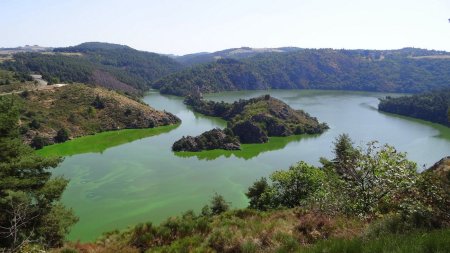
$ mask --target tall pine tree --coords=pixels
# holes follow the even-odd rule
[[[61,177],[51,177],[50,169],[54,168],[61,162],[61,158],[45,158],[37,155],[33,149],[22,143],[18,133],[19,110],[13,96],[0,96],[0,103],[0,251],[15,252],[30,242],[37,243],[50,247],[62,245],[63,240],[69,229],[77,220],[72,211],[64,207],[59,201],[68,181]]]

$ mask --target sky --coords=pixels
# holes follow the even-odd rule
[[[200,52],[211,52],[225,49],[245,46],[257,48],[291,46],[306,48],[367,49],[396,49],[406,47],[412,47],[450,51],[450,0],[205,0],[16,0],[0,0],[0,47],[13,47],[27,45],[36,45],[56,47],[71,46],[90,41],[97,41],[124,44],[140,50],[177,55]]]

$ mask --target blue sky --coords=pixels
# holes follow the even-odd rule
[[[258,0],[99,0],[0,0],[0,47],[10,47],[23,45],[68,46],[88,41],[102,41],[129,45],[137,49],[162,53],[182,54],[205,51],[215,51],[227,48],[246,46],[255,47],[271,47],[292,46],[310,48],[342,48],[393,49],[405,47],[417,47],[450,51],[450,0]]]

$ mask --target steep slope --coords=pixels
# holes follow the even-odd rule
[[[148,128],[179,123],[180,121],[177,117],[169,113],[158,111],[140,102],[114,92],[101,88],[93,88],[85,85],[77,84],[73,84],[51,90],[41,91],[26,92],[17,97],[21,105],[21,124],[20,131],[25,141],[26,142],[37,148],[56,142],[62,142],[71,138],[92,134],[104,131],[128,128]]]
[[[450,183],[450,156],[443,158],[428,169],[427,171],[435,173],[438,175],[448,183]]]
[[[73,82],[79,82],[95,84],[109,88],[125,91],[131,93],[148,89],[152,81],[174,72],[180,69],[181,65],[168,57],[154,53],[139,51],[126,46],[106,43],[90,42],[92,43],[84,43],[77,46],[64,48],[55,48],[53,52],[41,53],[21,53],[13,55],[13,60],[5,61],[2,65],[3,68],[22,73],[36,72],[42,74],[45,79],[55,83],[60,82],[68,83]]]
[[[196,66],[168,76],[155,82],[152,87],[160,89],[162,93],[178,95],[186,95],[198,87],[203,92],[213,92],[231,90],[260,89],[329,89],[352,90],[398,92],[409,92],[414,93],[438,88],[447,87],[450,79],[450,54],[446,52],[406,48],[401,50],[384,51],[362,50],[307,49],[283,53],[270,53],[258,54],[253,57],[239,60],[233,59],[220,59],[216,61]]]

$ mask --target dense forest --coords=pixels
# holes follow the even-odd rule
[[[160,89],[162,93],[178,95],[186,95],[196,86],[203,92],[213,92],[231,90],[260,89],[319,89],[403,92],[414,93],[447,86],[450,75],[450,56],[444,52],[407,48],[400,50],[384,51],[360,50],[306,49],[282,53],[273,52],[269,53],[261,53],[245,59],[237,59],[223,58],[215,61],[194,66],[156,81],[152,87]]]
[[[201,53],[176,57],[171,57],[148,52],[139,51],[123,45],[94,42],[90,42],[71,47],[56,48],[48,52],[25,52],[13,54],[13,59],[2,62],[0,68],[17,73],[23,77],[32,72],[43,74],[44,79],[54,83],[65,83],[78,82],[95,84],[130,93],[138,93],[151,87],[160,89],[162,93],[186,96],[194,87],[199,87],[202,92],[213,92],[229,90],[262,89],[327,89],[399,92],[415,93],[445,87],[450,77],[450,56],[447,52],[409,48],[394,50],[343,50],[321,49],[281,48],[258,49],[246,48],[229,49],[212,53]]]
[[[181,65],[168,57],[153,53],[140,51],[125,46],[113,44],[89,42],[81,44],[77,46],[64,48],[55,48],[52,52],[40,53],[18,53],[13,55],[13,60],[4,62],[0,67],[12,71],[19,73],[27,73],[34,72],[42,74],[44,79],[54,83],[60,82],[65,83],[78,82],[96,84],[107,87],[128,92],[136,92],[148,89],[152,81],[174,72],[180,69]]]
[[[388,112],[421,119],[445,125],[450,127],[450,89],[445,89],[432,92],[428,92],[410,96],[394,97],[387,97],[381,100],[378,107],[380,111]]]
[[[239,59],[243,59],[255,56],[260,54],[273,52],[282,53],[301,50],[301,48],[292,47],[270,48],[258,48],[242,47],[240,48],[232,48],[219,51],[211,53],[203,52],[178,56],[172,56],[172,58],[181,63],[188,66],[204,63],[212,62],[218,59],[224,58]]]

